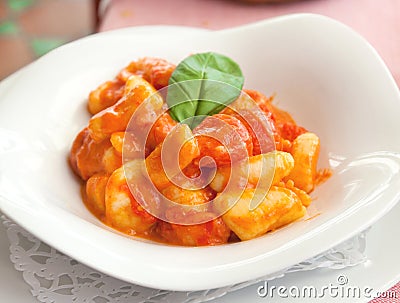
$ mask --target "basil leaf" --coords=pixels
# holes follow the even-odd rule
[[[168,90],[166,99],[172,118],[179,122],[197,116],[211,115],[219,112],[227,105],[234,101],[239,95],[243,86],[244,79],[240,68],[236,62],[229,58],[223,55],[212,52],[193,54],[180,62],[170,77]],[[192,118],[188,120],[194,121]]]

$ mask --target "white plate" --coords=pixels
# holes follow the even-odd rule
[[[192,290],[214,288],[256,278],[292,265],[321,252],[348,238],[370,225],[394,206],[400,196],[400,158],[396,151],[400,151],[400,138],[397,133],[400,128],[400,96],[394,81],[381,59],[368,43],[344,25],[324,17],[312,15],[293,15],[234,29],[212,32],[172,27],[161,31],[144,30],[140,33],[128,29],[97,35],[74,42],[52,52],[28,67],[3,92],[0,103],[0,209],[22,226],[52,246],[78,260],[106,273],[127,281],[156,288],[180,290]],[[311,214],[321,214],[311,220],[299,221],[275,232],[251,241],[216,247],[190,248],[167,246],[133,239],[113,231],[102,224],[88,212],[81,202],[79,186],[67,164],[66,159],[71,142],[78,131],[87,123],[88,115],[85,111],[85,100],[89,91],[105,80],[113,77],[119,69],[133,59],[143,56],[158,56],[177,62],[190,53],[210,50],[228,55],[240,64],[246,78],[246,87],[258,89],[266,93],[277,92],[280,106],[290,111],[299,122],[320,135],[323,144],[321,166],[331,165],[335,170],[334,176],[314,192],[316,200],[309,210]]]

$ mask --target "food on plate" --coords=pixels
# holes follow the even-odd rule
[[[258,90],[243,89],[244,78],[237,63],[225,56],[210,52],[192,55],[180,62],[177,66],[163,59],[147,57],[133,61],[113,78],[101,84],[88,95],[88,110],[92,115],[88,123],[74,140],[69,157],[71,168],[82,181],[84,202],[88,209],[104,223],[126,234],[175,245],[194,246],[215,245],[252,239],[302,218],[311,202],[310,193],[332,173],[327,169],[317,170],[321,139],[316,134],[297,124],[291,115],[274,104],[274,97],[267,97]]]
[[[132,62],[119,73],[113,80],[107,81],[91,92],[88,99],[88,109],[91,114],[95,114],[115,104],[123,95],[127,93],[126,88],[127,88],[126,83],[132,75],[139,75],[152,85],[155,89],[159,89],[168,85],[168,82],[171,75],[175,68],[175,65],[166,61],[167,60],[146,57]]]
[[[245,189],[241,194],[239,200],[226,213],[222,215],[222,219],[229,228],[242,240],[248,240],[264,234],[268,231],[275,229],[294,221],[301,217],[305,214],[305,208],[299,196],[294,192],[287,188],[279,186],[272,186],[269,190],[267,196],[262,201],[256,209],[250,211],[250,203],[256,193],[254,189],[250,188]],[[231,197],[232,201],[228,198],[218,202],[219,207],[224,207],[237,199],[237,193],[233,191]]]

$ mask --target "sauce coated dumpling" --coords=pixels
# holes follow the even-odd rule
[[[330,170],[317,171],[317,165],[320,149],[320,140],[317,135],[297,124],[290,114],[273,104],[273,97],[267,97],[258,91],[244,89],[231,105],[205,117],[196,127],[175,121],[169,110],[163,93],[156,90],[166,87],[176,66],[163,59],[146,57],[132,62],[118,73],[114,78],[101,84],[89,94],[88,109],[91,115],[87,125],[77,136],[73,142],[69,157],[71,168],[83,183],[83,200],[90,211],[106,224],[126,234],[175,245],[193,246],[216,245],[258,237],[302,218],[311,202],[310,194],[318,183],[330,176]],[[127,128],[134,113],[136,130],[148,129],[148,136],[141,147],[139,138],[141,134]],[[194,188],[183,184],[195,184]]]

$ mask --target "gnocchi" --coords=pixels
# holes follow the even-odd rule
[[[175,245],[193,246],[216,245],[253,239],[300,219],[306,214],[307,208],[312,202],[310,195],[317,185],[331,175],[330,169],[317,170],[320,148],[320,139],[316,134],[297,124],[291,115],[274,104],[274,96],[268,97],[258,91],[244,89],[231,106],[203,119],[193,130],[186,124],[175,121],[168,111],[164,95],[156,91],[167,86],[176,66],[163,59],[146,57],[132,62],[118,73],[115,78],[101,84],[89,94],[87,107],[91,117],[87,125],[76,137],[70,150],[69,161],[72,170],[83,182],[83,200],[89,210],[106,224],[124,233]],[[148,136],[144,142],[127,125],[143,103],[145,109],[138,117],[135,125],[139,130],[148,129]],[[147,188],[138,186],[145,178],[153,185]],[[232,131],[225,133],[221,131],[223,125]],[[196,184],[197,187],[183,187],[183,184]],[[170,144],[175,145],[180,149],[169,149]],[[163,199],[169,200],[169,204],[162,204]],[[231,179],[237,182],[231,186]]]

